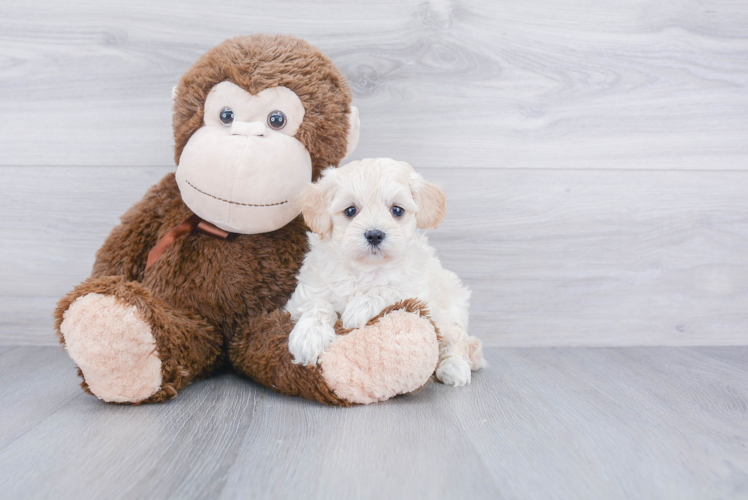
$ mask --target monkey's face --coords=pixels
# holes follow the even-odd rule
[[[227,231],[246,234],[269,232],[283,227],[299,214],[298,197],[312,180],[312,161],[306,147],[294,137],[304,118],[305,110],[299,97],[286,87],[272,87],[253,95],[231,82],[225,81],[214,86],[206,99],[204,109],[204,125],[191,136],[180,157],[176,178],[184,202],[195,214]]]

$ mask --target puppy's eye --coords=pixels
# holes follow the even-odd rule
[[[267,121],[269,127],[275,130],[279,130],[283,129],[286,125],[287,121],[285,114],[278,110],[276,110],[271,112],[268,116]]]
[[[223,125],[229,126],[233,123],[234,119],[234,113],[231,108],[225,106],[220,113],[219,118]]]
[[[357,214],[357,210],[356,207],[352,206],[350,206],[344,210],[344,213],[347,217],[352,218]]]
[[[391,211],[392,215],[399,218],[400,217],[404,215],[404,209],[398,206],[393,206],[390,211]]]

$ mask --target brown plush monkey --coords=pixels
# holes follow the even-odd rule
[[[361,330],[343,331],[314,367],[294,365],[286,343],[293,323],[282,308],[296,286],[296,275],[307,250],[306,227],[298,214],[297,195],[328,166],[336,166],[358,141],[358,114],[344,79],[328,58],[304,41],[286,36],[257,35],[229,40],[208,52],[181,78],[174,97],[174,125],[176,174],[168,174],[123,216],[98,253],[91,277],[61,299],[54,314],[59,339],[79,368],[83,389],[107,402],[130,403],[156,402],[171,398],[196,378],[206,377],[225,364],[274,390],[337,405],[374,402],[414,390],[428,381],[437,363],[438,349],[435,329],[420,303],[412,299],[387,309]]]

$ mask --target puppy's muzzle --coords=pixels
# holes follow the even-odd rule
[[[365,232],[365,237],[370,245],[375,247],[379,245],[383,241],[385,237],[385,233],[379,230],[374,229],[370,229]]]

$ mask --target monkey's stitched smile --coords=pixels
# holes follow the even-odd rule
[[[234,204],[242,206],[257,207],[266,207],[277,206],[282,205],[288,203],[288,200],[276,203],[266,204],[256,204],[242,203],[230,200],[227,200],[213,195],[203,191],[191,184],[189,181],[185,180],[188,185],[200,193],[213,198],[217,200],[231,204]]]

